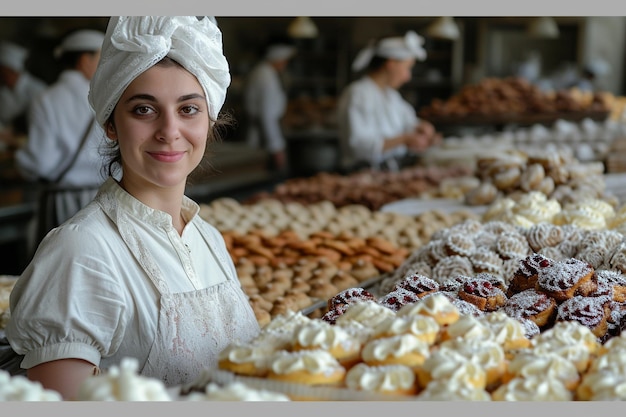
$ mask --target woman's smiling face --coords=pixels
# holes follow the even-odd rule
[[[121,155],[123,174],[122,182],[127,189],[131,187],[154,188],[185,187],[187,177],[198,165],[204,156],[210,125],[207,102],[202,87],[194,75],[178,65],[165,65],[157,64],[140,75],[128,86],[118,102],[113,114],[114,123],[107,126],[107,137],[118,142]]]

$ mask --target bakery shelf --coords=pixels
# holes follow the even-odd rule
[[[526,125],[541,124],[550,125],[559,120],[565,120],[574,122],[578,122],[588,118],[595,121],[602,121],[606,120],[610,113],[609,111],[578,111],[574,112],[550,112],[531,114],[508,113],[487,115],[481,114],[470,114],[465,116],[445,115],[437,115],[422,113],[422,117],[428,120],[436,126],[493,126],[513,124],[514,125]]]

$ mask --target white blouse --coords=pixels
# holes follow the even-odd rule
[[[51,231],[41,243],[33,259],[18,280],[10,297],[11,318],[6,329],[7,338],[15,351],[25,356],[21,366],[26,369],[41,363],[61,358],[82,358],[103,368],[125,356],[137,357],[141,364],[146,360],[155,337],[159,315],[159,293],[126,245],[102,204],[116,205],[117,212],[123,211],[131,225],[158,265],[172,293],[192,291],[211,286],[226,280],[225,272],[237,278],[233,263],[224,271],[199,232],[199,227],[205,227],[220,247],[212,249],[230,260],[222,237],[218,230],[199,217],[199,206],[186,196],[183,202],[183,217],[188,222],[181,237],[173,228],[170,215],[148,207],[123,190],[115,180],[109,178],[99,191],[108,194],[113,198],[97,198],[63,225]]]

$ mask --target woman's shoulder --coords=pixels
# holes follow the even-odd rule
[[[119,234],[116,230],[112,223],[98,204],[91,202],[72,217],[62,224],[49,232],[41,243],[48,243],[53,242],[61,247],[87,250],[95,246],[99,248],[110,245]]]

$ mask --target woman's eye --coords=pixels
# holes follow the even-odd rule
[[[196,106],[190,105],[189,106],[185,106],[182,108],[182,112],[185,114],[189,115],[196,114],[199,110]]]
[[[147,106],[139,106],[134,109],[135,113],[142,115],[150,114],[152,111],[151,107]]]

